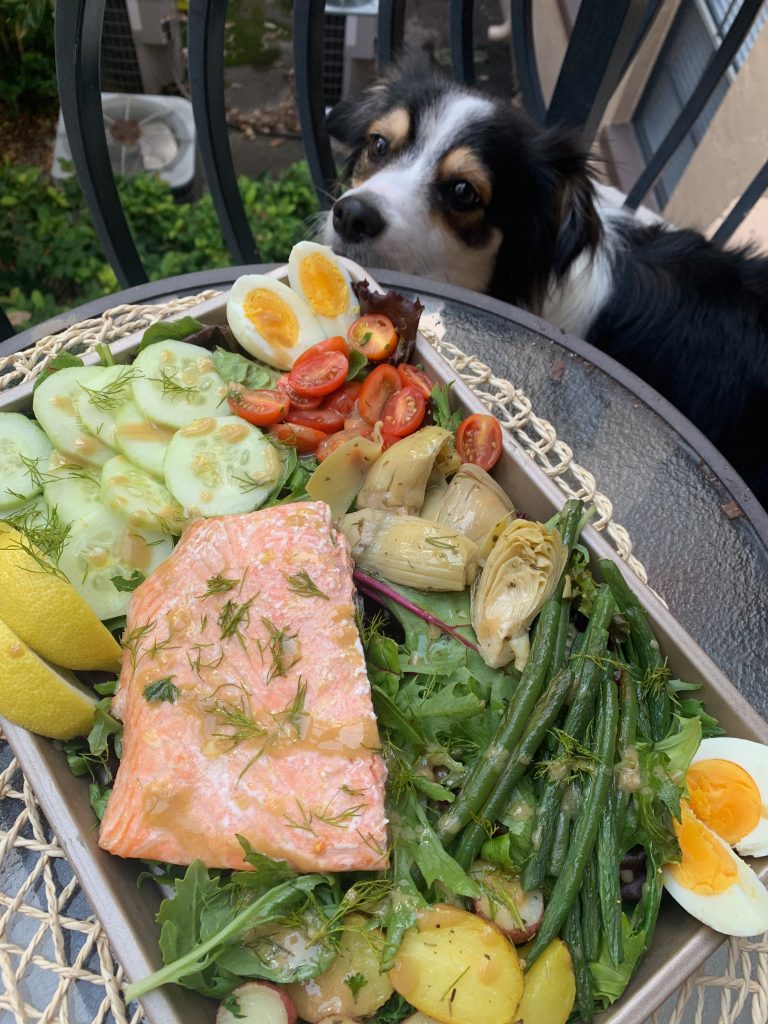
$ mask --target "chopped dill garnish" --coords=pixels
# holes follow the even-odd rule
[[[198,596],[201,599],[217,594],[227,592],[233,589],[240,581],[238,578],[227,578],[219,574],[208,578],[206,591]]]
[[[307,685],[301,682],[301,676],[299,679],[295,695],[282,711],[272,713],[274,719],[280,723],[285,722],[296,730],[297,737],[301,738],[304,721],[307,714],[304,709],[305,705],[307,690]]]
[[[200,391],[197,387],[184,385],[176,380],[177,370],[170,372],[166,369],[161,369],[160,374],[158,378],[149,378],[161,385],[163,395],[171,397],[188,397],[196,394]]]
[[[245,602],[238,603],[230,599],[223,605],[217,621],[221,631],[221,639],[235,636],[244,648],[244,643],[241,628],[248,626],[250,619],[250,607],[256,596],[255,594]]]
[[[290,592],[309,597],[316,596],[329,601],[328,595],[321,591],[309,575],[306,570],[302,570],[292,575],[283,574],[288,582]]]
[[[4,549],[16,548],[28,554],[37,565],[37,569],[31,568],[27,571],[49,573],[67,582],[67,577],[58,567],[58,563],[68,540],[72,525],[61,521],[56,506],[48,506],[42,510],[36,508],[24,510],[7,517],[6,522],[18,532],[19,538],[4,534]]]
[[[593,750],[559,728],[552,728],[551,733],[558,740],[559,748],[558,753],[553,757],[539,763],[536,773],[536,777],[544,776],[563,783],[570,782],[577,778],[579,774],[594,772],[595,768],[599,761]]]
[[[320,822],[330,827],[339,828],[348,828],[352,820],[362,815],[367,805],[363,803],[352,805],[336,813],[331,811],[331,806],[341,790],[337,790],[322,810],[308,810],[297,797],[293,796],[299,812],[298,818],[292,819],[287,815],[283,815],[287,827],[316,834],[312,822]]]
[[[368,984],[368,980],[361,972],[357,972],[344,977],[344,983],[350,990],[354,1001],[357,1002],[360,991]]]
[[[143,376],[137,367],[127,366],[119,372],[115,379],[100,389],[92,389],[80,384],[83,391],[87,394],[89,403],[103,411],[117,408],[125,401],[126,393],[132,382],[138,376]]]
[[[135,671],[138,661],[137,656],[138,650],[141,640],[156,628],[156,621],[153,620],[124,633],[121,642],[124,649],[128,651],[132,670]]]
[[[153,682],[144,687],[143,692],[144,698],[149,702],[165,702],[174,703],[179,695],[180,691],[178,687],[172,682],[173,675],[164,677]]]
[[[455,988],[461,980],[468,972],[470,969],[469,964],[446,988],[438,1000],[443,1001],[451,990],[454,990],[448,1003],[452,1003],[455,996]]]
[[[291,667],[300,660],[299,646],[296,642],[298,634],[292,634],[288,632],[288,626],[278,629],[269,618],[262,616],[262,621],[269,635],[267,646],[272,660],[272,664],[267,674],[266,683],[271,683],[275,678],[285,675]]]

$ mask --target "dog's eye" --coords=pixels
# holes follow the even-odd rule
[[[379,134],[370,134],[368,141],[368,150],[369,156],[375,159],[381,159],[387,154],[389,145],[388,140]]]
[[[449,196],[454,205],[462,209],[468,209],[478,205],[480,201],[480,197],[476,189],[468,182],[464,180],[458,180],[451,183],[449,187]]]

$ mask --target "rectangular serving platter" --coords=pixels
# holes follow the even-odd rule
[[[135,981],[161,966],[155,915],[162,896],[153,884],[136,885],[143,864],[114,857],[98,849],[97,828],[88,800],[88,781],[71,776],[64,755],[50,742],[2,720],[4,731],[56,836],[99,919],[128,981]],[[675,677],[701,683],[708,710],[717,717],[727,734],[768,744],[768,725],[679,624],[652,591],[628,570],[601,534],[587,526],[582,538],[594,560],[607,557],[617,562],[647,610],[663,651]],[[723,936],[696,922],[666,895],[652,945],[622,998],[597,1019],[601,1024],[642,1024],[723,941]],[[493,474],[526,516],[545,521],[564,505],[564,494],[505,432],[503,454]],[[143,997],[142,1005],[149,1024],[211,1024],[215,1019],[216,1003],[172,984]],[[438,383],[452,381],[454,401],[467,412],[487,412],[479,398],[456,376],[448,363],[419,335],[415,358]],[[206,324],[226,324],[226,293],[168,319],[191,316]],[[0,395],[0,411],[30,411],[32,390],[31,382]],[[143,330],[118,341],[111,346],[117,361],[128,361],[137,349]],[[768,875],[768,857],[752,862],[762,879]],[[375,288],[375,282],[356,265],[346,261],[353,278],[367,277]],[[94,353],[83,357],[86,363],[98,361]],[[272,275],[283,277],[287,268],[278,268]]]

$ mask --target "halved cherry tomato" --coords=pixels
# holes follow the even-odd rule
[[[366,428],[372,429],[372,425],[360,414],[357,402],[345,419],[344,424],[344,429],[348,430]]]
[[[284,374],[276,383],[276,390],[287,396],[290,401],[291,408],[310,409],[315,409],[319,407],[322,401],[322,397],[309,397],[299,395],[291,386],[288,379],[288,374]]]
[[[373,430],[369,425],[367,434],[361,430],[341,430],[331,435],[319,445],[315,454],[318,462],[321,462],[342,444],[354,438],[361,437],[372,438]]]
[[[387,363],[375,368],[363,383],[358,400],[358,409],[363,418],[372,425],[380,419],[385,406],[392,395],[400,390],[401,384],[400,378],[395,368]]]
[[[232,384],[228,392],[228,403],[232,412],[257,426],[267,426],[279,422],[285,418],[288,413],[290,403],[287,396],[274,390],[268,390],[248,389],[239,385]]]
[[[328,408],[342,413],[344,417],[348,416],[354,408],[362,386],[360,382],[356,381],[349,381],[329,396],[323,402],[323,408]]]
[[[412,386],[402,388],[390,397],[385,406],[382,415],[382,428],[384,433],[400,437],[406,436],[414,432],[421,424],[424,418],[426,410],[426,405],[424,397],[419,389]]]
[[[306,410],[291,407],[290,418],[291,423],[313,428],[331,434],[342,430],[344,426],[344,418],[341,413],[330,408],[320,408],[312,410]]]
[[[393,434],[382,431],[382,438],[383,450],[387,450],[388,448],[402,439],[401,437]]]
[[[500,422],[492,415],[475,413],[464,419],[457,429],[456,440],[456,449],[463,463],[472,463],[485,470],[490,470],[499,459],[502,449],[502,432]]]
[[[317,355],[330,351],[341,352],[348,360],[350,351],[349,346],[344,338],[341,335],[328,338],[311,346],[294,361],[293,368],[310,359]]]
[[[395,352],[398,342],[398,336],[392,321],[387,317],[381,314],[368,314],[360,317],[351,324],[347,332],[347,338],[351,347],[361,351],[370,361],[378,361],[388,358]]]
[[[342,352],[331,351],[318,354],[301,363],[294,365],[288,376],[288,383],[300,395],[312,397],[323,397],[333,392],[344,383],[349,367],[349,360]]]
[[[270,433],[278,439],[281,443],[297,449],[298,454],[307,454],[315,451],[320,443],[326,440],[329,436],[326,432],[291,422],[287,422],[274,425],[270,428]]]
[[[418,388],[425,400],[429,399],[433,390],[435,385],[425,373],[417,367],[407,363],[400,363],[397,368],[403,387],[412,386]]]

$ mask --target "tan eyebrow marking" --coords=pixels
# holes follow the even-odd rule
[[[466,146],[460,146],[448,152],[442,159],[439,165],[437,177],[439,181],[466,180],[475,188],[485,204],[490,202],[492,195],[492,185],[488,171],[476,153],[470,148]]]
[[[369,127],[369,134],[377,134],[382,136],[389,142],[391,150],[397,150],[402,148],[408,140],[411,126],[411,119],[408,110],[404,107],[399,107],[390,111],[373,122]]]

